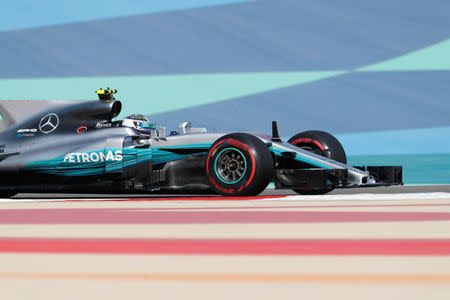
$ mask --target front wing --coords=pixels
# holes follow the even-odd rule
[[[271,142],[269,147],[275,158],[288,158],[294,161],[312,166],[312,168],[289,168],[289,166],[275,169],[274,180],[276,189],[303,189],[320,190],[328,188],[372,187],[377,186],[402,185],[402,166],[363,166],[353,167],[308,151],[283,142]]]

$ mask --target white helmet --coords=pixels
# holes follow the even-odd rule
[[[152,128],[154,128],[154,124],[149,122],[149,119],[143,115],[139,114],[134,114],[124,118],[122,122],[122,126],[135,128],[136,129],[141,133],[149,135]]]

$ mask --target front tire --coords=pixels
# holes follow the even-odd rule
[[[219,138],[211,147],[206,158],[206,167],[207,175],[213,189],[220,194],[227,196],[255,196],[262,192],[273,178],[273,160],[270,151],[264,143],[258,138],[252,135],[243,133],[232,133]]]
[[[295,135],[287,141],[300,148],[337,161],[346,164],[347,160],[344,148],[338,140],[332,135],[326,132],[322,131],[313,130],[311,131],[306,131]],[[326,188],[324,189],[315,190],[299,189],[294,189],[294,191],[300,194],[305,195],[318,195],[325,194],[332,191],[335,188]]]

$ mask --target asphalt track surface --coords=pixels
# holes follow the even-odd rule
[[[1,299],[284,299],[450,299],[450,186],[404,186],[366,189],[339,190],[324,196],[300,196],[293,193],[267,190],[259,197],[228,198],[209,195],[76,195],[44,195],[22,194],[11,200],[0,199],[0,285]]]

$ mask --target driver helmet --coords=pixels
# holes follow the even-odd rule
[[[135,128],[136,129],[141,133],[149,135],[150,133],[150,129],[154,128],[154,124],[149,122],[149,120],[146,116],[139,114],[132,114],[132,115],[125,117],[122,122],[122,126]]]

